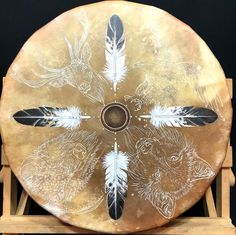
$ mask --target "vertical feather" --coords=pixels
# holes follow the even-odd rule
[[[63,127],[68,129],[72,129],[76,128],[80,126],[81,119],[87,119],[91,117],[89,116],[84,116],[80,115],[80,111],[79,108],[72,106],[73,107],[61,108],[56,108],[48,107],[42,106],[44,107],[40,107],[31,109],[21,110],[17,112],[13,115],[13,118],[18,122],[25,125],[30,125],[40,127],[48,126],[51,127]]]
[[[124,205],[124,201],[127,196],[128,185],[127,184],[127,174],[129,159],[127,154],[117,150],[117,144],[115,141],[114,151],[109,152],[105,157],[103,164],[105,171],[105,191],[107,194],[107,201],[109,213],[110,217],[115,220],[119,219],[121,217]]]
[[[123,80],[127,72],[127,70],[125,64],[125,40],[124,33],[123,24],[121,20],[118,15],[113,15],[110,19],[109,23],[107,27],[105,45],[106,50],[105,51],[106,63],[104,71],[104,74],[107,79],[113,83],[113,87],[114,91],[116,91],[117,83]]]
[[[150,118],[151,123],[156,127],[162,127],[166,126],[173,127],[186,127],[203,126],[214,122],[217,120],[218,116],[213,110],[205,108],[196,108],[192,106],[184,106],[186,107],[178,106],[164,107],[157,105],[152,110],[150,115],[142,115],[139,117],[144,118]]]

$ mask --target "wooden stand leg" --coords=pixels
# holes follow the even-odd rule
[[[211,217],[217,217],[217,216],[214,200],[211,187],[209,187],[206,192],[203,198],[203,203],[204,207],[205,215]]]
[[[217,189],[216,194],[216,203],[217,215],[220,217],[230,218],[230,187],[229,174],[230,172],[228,168],[222,168],[221,171],[217,177],[216,185]]]
[[[216,179],[216,208],[217,214],[219,217],[230,218],[230,187],[235,181],[234,175],[232,175],[232,171],[231,168],[233,164],[232,155],[232,147],[229,145],[227,150],[226,157],[222,166],[222,168],[219,173]]]
[[[16,212],[16,215],[27,215],[29,211],[30,205],[30,199],[28,195],[24,189],[23,188],[21,195],[18,205]]]
[[[17,186],[16,179],[11,170],[9,166],[3,166],[4,170],[3,183],[3,216],[8,216],[13,215],[16,213],[17,201]]]

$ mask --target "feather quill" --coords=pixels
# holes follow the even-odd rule
[[[156,127],[163,127],[167,126],[172,127],[186,127],[203,126],[215,122],[218,117],[218,116],[213,110],[205,108],[196,108],[192,106],[184,106],[186,107],[178,106],[164,107],[157,105],[152,110],[150,115],[141,115],[141,118],[150,118],[151,123]]]
[[[116,15],[112,15],[112,16],[107,27],[105,43],[105,53],[106,63],[104,71],[103,71],[106,78],[113,83],[113,88],[115,92],[117,88],[117,83],[123,80],[127,72],[127,69],[125,63],[125,40],[124,33],[123,24],[120,18]]]
[[[115,143],[114,151],[109,152],[105,157],[103,164],[105,171],[105,191],[107,194],[107,201],[109,213],[110,217],[115,220],[119,219],[121,217],[124,205],[124,201],[127,196],[128,185],[127,182],[127,174],[129,159],[127,154],[117,150],[117,143]]]
[[[41,107],[30,109],[21,110],[17,112],[13,115],[13,118],[18,122],[25,125],[30,125],[40,127],[46,127],[44,126],[53,127],[63,127],[68,129],[72,129],[76,128],[80,126],[81,119],[87,119],[91,117],[89,116],[81,116],[79,108],[72,106],[73,107],[61,108],[56,108],[48,107],[42,106],[44,107]]]

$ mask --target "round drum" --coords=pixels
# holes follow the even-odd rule
[[[61,15],[32,35],[23,47],[10,67],[4,80],[0,111],[1,133],[5,152],[12,170],[30,196],[45,209],[67,223],[84,228],[103,232],[120,233],[134,232],[162,225],[184,212],[200,199],[218,172],[224,159],[229,138],[232,111],[229,93],[226,84],[225,76],[219,63],[202,39],[188,26],[162,10],[149,6],[126,2],[102,2],[73,9]]]

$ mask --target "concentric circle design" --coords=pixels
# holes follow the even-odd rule
[[[105,128],[106,128],[111,131],[117,132],[125,129],[129,123],[130,119],[130,115],[129,111],[123,104],[117,103],[110,103],[112,104],[108,104],[102,111],[101,116],[101,120]]]

